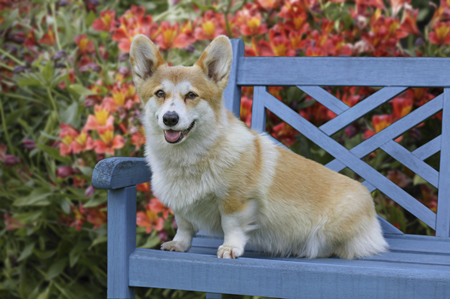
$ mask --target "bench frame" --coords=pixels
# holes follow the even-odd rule
[[[222,241],[199,236],[193,240],[193,248],[187,253],[170,252],[136,248],[136,185],[150,180],[151,172],[144,158],[110,158],[100,161],[94,169],[92,183],[95,188],[108,190],[108,298],[134,298],[134,287],[152,287],[191,290],[209,292],[206,298],[221,298],[220,293],[239,294],[286,298],[359,298],[450,298],[450,183],[450,58],[379,58],[355,57],[245,57],[243,40],[236,39],[232,41],[233,61],[228,85],[224,93],[225,106],[238,117],[240,112],[241,86],[254,86],[251,128],[261,132],[265,131],[267,108],[306,137],[337,158],[325,166],[337,171],[348,167],[366,180],[364,184],[371,191],[379,189],[436,231],[436,237],[405,235],[379,216],[383,230],[391,249],[388,260],[382,255],[351,261],[334,258],[326,259],[270,258],[259,255],[250,248],[246,248],[247,255],[236,260],[216,259],[215,252]],[[346,149],[334,140],[330,136],[410,87],[444,87],[444,93],[350,150]],[[360,159],[378,148],[383,150],[439,189],[437,215]],[[267,86],[296,86],[337,114],[335,118],[317,128],[267,92]],[[442,134],[414,151],[410,152],[392,140],[442,109]],[[351,108],[319,86],[379,86],[383,88]],[[441,150],[440,171],[437,171],[422,161]]]

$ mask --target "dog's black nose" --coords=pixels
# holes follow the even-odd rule
[[[177,113],[173,111],[169,111],[163,115],[163,120],[164,124],[170,127],[174,126],[178,123],[179,119],[179,117]]]

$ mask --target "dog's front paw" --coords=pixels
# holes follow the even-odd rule
[[[187,249],[183,242],[177,241],[168,241],[170,242],[166,242],[161,245],[161,250],[170,251],[184,252],[188,250]]]
[[[221,245],[218,249],[217,253],[217,257],[219,258],[234,259],[238,257],[243,255],[244,251],[244,249],[239,247],[236,247],[228,245]]]

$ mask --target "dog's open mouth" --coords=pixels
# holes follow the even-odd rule
[[[188,134],[192,129],[194,127],[195,121],[193,121],[189,127],[185,130],[181,131],[169,130],[165,130],[165,134],[164,135],[167,142],[175,144],[176,143],[180,142],[184,137],[188,135]]]

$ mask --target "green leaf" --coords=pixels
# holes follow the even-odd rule
[[[89,246],[90,245],[89,242],[80,242],[82,243],[77,243],[73,249],[71,251],[69,255],[69,264],[71,268],[76,264],[79,259],[81,255]]]
[[[50,290],[50,286],[48,286],[45,291],[40,294],[36,299],[47,299],[49,298]]]
[[[97,197],[93,196],[87,203],[83,205],[85,208],[90,208],[99,206],[101,204],[105,203],[107,199],[106,198],[102,196],[103,197]]]
[[[60,275],[64,270],[67,264],[68,258],[64,258],[59,260],[51,266],[50,267],[46,275],[46,280],[50,280]]]
[[[13,203],[14,206],[46,206],[50,204],[50,202],[47,198],[52,194],[47,188],[37,188],[32,191],[29,195],[21,198],[16,199]]]
[[[85,22],[86,22],[86,27],[90,28],[93,22],[97,17],[98,16],[94,13],[95,12],[91,10],[88,15]]]
[[[428,182],[421,177],[419,175],[415,174],[413,181],[413,184],[414,186],[419,185],[425,184]]]
[[[19,262],[25,259],[31,255],[33,250],[35,246],[35,242],[28,244],[24,249],[18,259]]]
[[[45,81],[50,85],[52,81],[54,73],[53,64],[52,66],[53,62],[50,60],[48,60],[45,66],[42,71],[42,75]]]
[[[31,77],[31,76],[29,77],[23,77],[18,79],[17,82],[18,86],[21,87],[37,86],[41,86],[42,84],[42,82],[38,79],[35,77]]]
[[[67,88],[71,91],[79,95],[84,96],[91,95],[95,95],[96,93],[91,90],[86,88],[83,86],[79,84],[72,84]]]
[[[33,252],[39,259],[40,260],[44,260],[49,258],[53,256],[56,252],[56,250],[48,251],[43,251],[36,249],[34,249]]]
[[[15,21],[18,19],[18,15],[19,11],[18,9],[15,9],[11,11],[6,19],[6,20],[3,21],[1,25],[0,23],[0,30],[3,30],[9,28],[13,23]]]
[[[69,124],[75,127],[76,126],[76,122],[78,119],[78,103],[76,102],[74,102],[64,110],[61,114],[61,118],[64,122],[65,123]]]
[[[13,217],[17,220],[24,224],[32,222],[40,218],[43,212],[42,210],[38,210],[36,211],[32,211],[24,213],[16,214]]]
[[[70,212],[71,206],[68,200],[64,198],[62,198],[61,201],[61,206],[60,204],[62,211],[63,209],[64,213],[69,214]]]
[[[103,243],[107,241],[107,236],[101,236],[103,237],[96,238],[92,243],[89,248],[89,250],[93,247],[99,244]]]
[[[71,165],[71,161],[70,157],[62,157],[59,152],[59,149],[55,148],[42,144],[40,144],[36,143],[36,147],[40,149],[47,154],[52,158],[61,162],[67,165]]]

